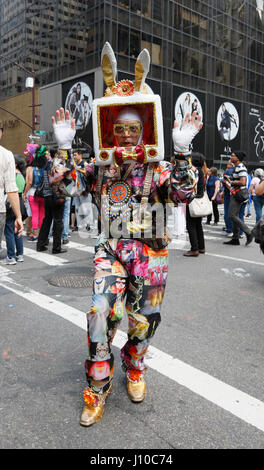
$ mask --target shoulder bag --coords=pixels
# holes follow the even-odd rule
[[[200,217],[206,216],[212,214],[213,210],[212,207],[212,203],[209,199],[207,192],[204,192],[204,196],[201,198],[194,198],[188,206],[189,208],[190,216],[195,218]]]

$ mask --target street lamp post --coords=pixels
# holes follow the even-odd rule
[[[3,60],[13,65],[14,65],[24,71],[29,76],[26,81],[26,88],[32,88],[32,125],[30,126],[34,134],[35,130],[35,107],[40,105],[36,105],[35,100],[35,80],[36,76],[34,71],[30,71],[25,68],[25,67],[10,59],[0,54],[0,60]],[[25,121],[17,116],[16,116],[18,119],[25,123]],[[5,110],[8,112],[10,111]]]

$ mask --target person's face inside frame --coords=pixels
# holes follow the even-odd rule
[[[141,129],[141,124],[139,121],[135,120],[128,121],[124,120],[117,120],[114,126],[114,133],[119,147],[133,147],[137,145],[139,141],[141,133],[142,127]]]

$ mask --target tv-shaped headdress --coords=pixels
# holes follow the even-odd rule
[[[94,150],[97,164],[101,165],[120,164],[124,161],[138,161],[143,163],[160,161],[164,159],[164,145],[162,112],[160,96],[153,94],[145,84],[145,80],[149,70],[150,62],[149,52],[145,48],[138,56],[135,67],[135,82],[128,80],[122,80],[116,83],[117,65],[115,55],[109,43],[106,43],[103,48],[101,58],[102,71],[107,88],[104,97],[93,101],[92,115],[93,121]],[[137,146],[128,148],[119,148],[116,153],[117,142],[116,136],[120,130],[116,122],[121,120],[124,121],[135,120],[139,121],[139,137]]]

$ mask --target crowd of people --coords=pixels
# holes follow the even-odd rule
[[[260,191],[264,180],[264,169],[258,168],[249,173],[245,153],[241,151],[234,151],[227,163],[222,177],[217,176],[219,171],[216,167],[207,168],[205,157],[201,154],[197,160],[197,154],[193,153],[192,158],[192,164],[199,169],[199,180],[195,197],[202,198],[205,191],[212,203],[212,213],[204,217],[194,218],[190,216],[188,205],[186,207],[186,219],[185,224],[181,220],[181,234],[184,233],[185,226],[189,236],[191,246],[190,250],[183,255],[197,257],[201,253],[205,253],[204,239],[202,223],[203,218],[205,225],[210,225],[213,218],[213,225],[217,226],[219,222],[219,207],[223,207],[224,211],[224,225],[223,227],[224,235],[231,240],[222,242],[227,245],[240,245],[240,240],[246,235],[246,245],[250,244],[254,238],[253,231],[245,224],[245,219],[253,215],[252,206],[253,204],[255,214],[253,220],[256,225],[262,217],[262,210],[264,203],[264,191]],[[236,200],[236,194],[240,188],[249,190],[245,194],[245,200]],[[174,232],[177,233],[175,227],[178,222],[178,216],[174,214]]]
[[[73,197],[61,195],[57,197],[52,188],[49,177],[53,161],[58,155],[57,149],[49,149],[45,146],[40,146],[36,144],[27,144],[22,155],[13,155],[16,175],[15,183],[19,198],[19,203],[23,225],[24,224],[28,243],[35,243],[37,252],[47,251],[50,239],[53,238],[52,254],[56,254],[68,252],[64,245],[68,244],[71,231],[78,231],[82,221],[86,221],[86,230],[96,235],[96,215],[92,209],[91,196],[84,191],[82,195]],[[5,222],[1,228],[0,248],[3,252],[2,243],[3,236],[6,242],[6,255],[1,264],[13,265],[24,261],[24,251],[23,236],[18,236],[14,229],[16,217],[7,197],[8,191],[5,190],[5,207],[6,211]],[[73,154],[76,170],[84,168],[83,151],[76,148]],[[89,160],[93,159],[91,154]]]

